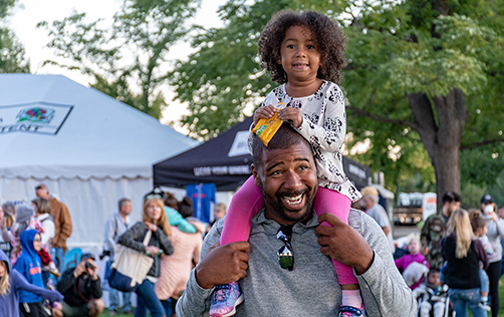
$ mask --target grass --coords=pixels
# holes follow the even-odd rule
[[[503,285],[500,285],[499,288],[499,296],[500,300],[499,317],[504,317],[504,278],[500,279],[503,283]],[[112,317],[108,312],[108,311],[106,308],[103,313],[99,316],[108,317]],[[115,316],[124,317],[131,317],[134,315],[119,314]],[[469,316],[473,316],[472,315],[469,311]],[[488,312],[488,316],[491,316],[490,312],[489,314]]]

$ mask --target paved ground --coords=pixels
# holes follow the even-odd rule
[[[420,232],[420,228],[418,228],[414,225],[394,225],[393,234],[394,239],[405,236],[411,233],[412,232],[419,234]]]

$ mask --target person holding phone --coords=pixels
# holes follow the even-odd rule
[[[91,253],[83,253],[79,262],[76,267],[67,269],[62,275],[58,284],[58,291],[64,295],[63,308],[63,314],[67,317],[82,317],[87,316],[92,317],[99,316],[103,310],[104,304],[102,298],[102,291],[100,278],[98,275],[98,267],[95,263],[95,256]]]

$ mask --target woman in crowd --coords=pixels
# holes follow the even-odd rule
[[[481,202],[480,211],[487,223],[487,232],[486,234],[494,252],[494,256],[486,270],[489,280],[489,293],[491,305],[492,317],[497,317],[499,309],[499,298],[498,285],[500,277],[501,268],[502,250],[501,239],[504,239],[504,220],[499,218],[497,215],[497,209],[492,196],[487,194],[482,197]]]
[[[169,255],[173,253],[173,246],[168,238],[171,234],[170,226],[163,208],[163,201],[158,198],[151,198],[144,201],[142,216],[142,222],[138,222],[134,225],[122,235],[118,238],[118,243],[125,246],[154,257],[154,262],[148,273],[146,278],[136,291],[138,302],[134,317],[141,317],[144,313],[146,307],[150,312],[152,317],[161,317],[165,316],[164,309],[160,300],[158,299],[154,290],[154,286],[159,276],[160,263],[159,255],[164,254]],[[147,246],[143,245],[143,240],[148,231],[152,231],[152,236]]]
[[[453,212],[448,223],[448,230],[449,234],[442,242],[442,250],[444,258],[447,260],[446,278],[446,284],[450,287],[449,293],[457,317],[468,317],[468,306],[474,317],[487,317],[486,311],[480,305],[480,290],[479,261],[483,262],[485,269],[488,265],[488,259],[481,241],[475,238],[473,234],[468,212],[464,210],[459,209]]]

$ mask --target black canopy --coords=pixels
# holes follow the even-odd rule
[[[154,185],[184,188],[187,184],[202,183],[214,183],[219,191],[236,190],[252,173],[250,168],[252,157],[248,150],[247,140],[250,126],[252,122],[252,117],[247,117],[244,121],[235,125],[211,140],[180,154],[155,164],[153,168]],[[370,168],[345,157],[343,157],[344,172],[358,188],[366,186],[371,176]]]

